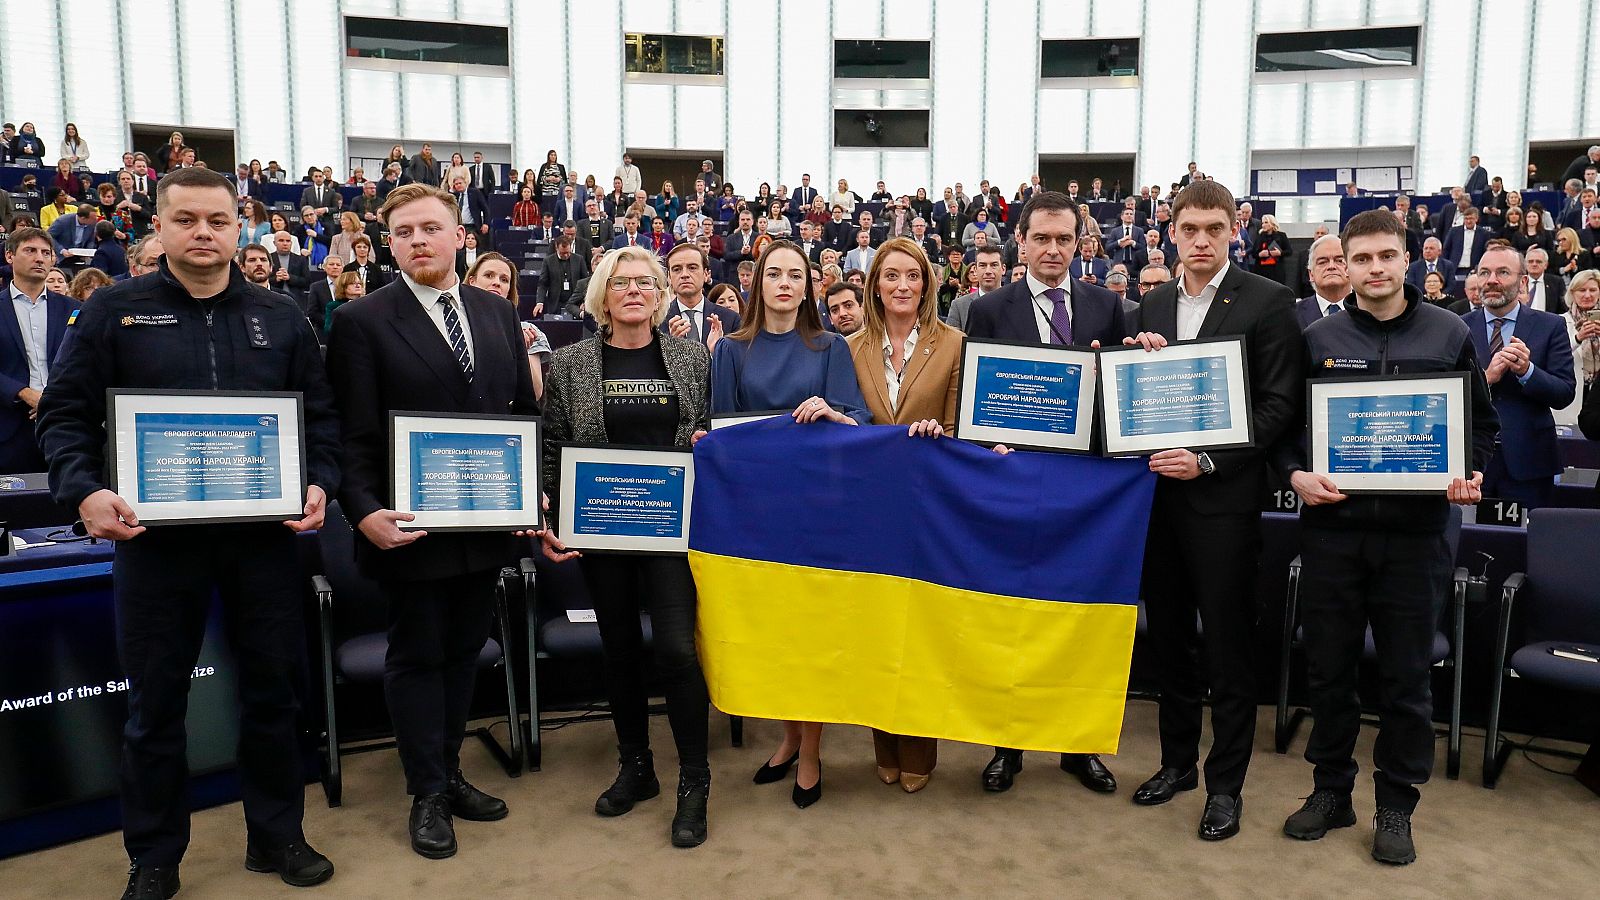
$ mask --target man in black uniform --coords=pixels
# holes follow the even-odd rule
[[[1331,478],[1308,470],[1304,448],[1287,442],[1273,456],[1304,504],[1301,515],[1301,606],[1313,727],[1304,757],[1314,765],[1314,790],[1301,809],[1288,817],[1283,830],[1290,837],[1309,841],[1356,822],[1351,798],[1357,773],[1354,751],[1360,726],[1357,680],[1366,629],[1370,628],[1377,655],[1380,733],[1373,751],[1376,810],[1371,855],[1380,862],[1402,866],[1416,859],[1410,820],[1433,766],[1435,752],[1430,681],[1430,653],[1453,565],[1445,536],[1449,503],[1471,504],[1481,500],[1482,475],[1500,424],[1465,321],[1421,299],[1415,287],[1405,284],[1405,227],[1388,212],[1374,209],[1351,218],[1342,237],[1352,295],[1345,299],[1342,313],[1320,319],[1305,331],[1311,378],[1465,372],[1470,384],[1471,478],[1455,477],[1443,495],[1346,496]]]
[[[39,407],[38,432],[56,502],[77,509],[89,535],[118,542],[113,567],[119,658],[129,685],[121,770],[123,831],[132,866],[125,898],[168,898],[179,889],[178,867],[189,841],[185,717],[191,671],[197,660],[213,592],[221,595],[228,638],[239,665],[241,720],[238,759],[248,836],[245,863],[253,871],[276,872],[289,884],[305,887],[331,878],[333,864],[306,844],[302,829],[304,791],[296,725],[305,649],[294,533],[320,528],[327,498],[339,488],[338,423],[315,336],[293,301],[247,283],[232,261],[239,230],[232,185],[212,170],[191,167],[164,176],[158,189],[156,226],[166,253],[155,271],[104,289],[83,309]],[[282,391],[303,393],[309,487],[300,521],[212,526],[142,526],[128,504],[105,486],[107,388]]]

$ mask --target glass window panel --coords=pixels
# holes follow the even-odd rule
[[[1132,76],[1138,74],[1139,38],[1095,38],[1082,40],[1047,40],[1042,42],[1041,59],[1041,78],[1068,77]]]
[[[834,43],[834,78],[912,78],[925,79],[931,76],[930,41],[839,40]]]
[[[346,54],[351,57],[405,61],[500,66],[509,67],[509,33],[508,28],[458,23],[353,17],[346,17]]]
[[[1258,35],[1255,72],[1283,72],[1416,66],[1418,59],[1419,27],[1393,27],[1327,31],[1303,31]]]
[[[927,148],[929,144],[930,113],[926,110],[834,110],[835,147],[910,147]]]
[[[724,74],[723,37],[629,33],[624,36],[624,56],[628,73],[719,76]]]

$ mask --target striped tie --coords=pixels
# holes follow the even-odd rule
[[[464,335],[460,320],[455,310],[455,300],[449,292],[441,293],[439,300],[443,309],[443,318],[452,350],[465,377],[469,383],[473,380],[474,368],[470,353]]]
[[[1504,317],[1496,317],[1491,320],[1493,327],[1489,347],[1489,351],[1491,358],[1504,348],[1504,342],[1502,330],[1504,325],[1508,320]]]

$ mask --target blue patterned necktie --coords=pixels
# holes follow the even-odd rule
[[[1066,304],[1066,290],[1059,288],[1049,288],[1044,293],[1052,302],[1053,306],[1050,318],[1052,333],[1050,343],[1060,345],[1072,345],[1072,325]]]
[[[441,294],[439,299],[443,309],[443,317],[452,351],[466,379],[470,384],[474,375],[474,365],[464,335],[460,320],[455,308],[455,300],[449,292]]]
[[[1493,327],[1489,347],[1489,353],[1491,358],[1504,348],[1504,340],[1502,332],[1503,326],[1508,320],[1504,317],[1496,317],[1491,320]]]

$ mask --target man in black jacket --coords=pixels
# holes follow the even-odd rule
[[[555,239],[555,252],[545,258],[543,269],[539,277],[539,302],[542,306],[541,312],[555,313],[562,310],[573,295],[577,282],[590,274],[585,255],[575,252],[574,239],[565,233]]]
[[[409,829],[413,850],[427,858],[445,858],[457,852],[452,816],[475,821],[499,820],[507,815],[507,804],[472,787],[461,775],[459,757],[480,652],[489,634],[498,569],[516,559],[511,535],[495,533],[429,533],[400,527],[414,516],[391,509],[389,416],[393,410],[475,414],[537,414],[537,407],[521,330],[512,306],[493,294],[458,282],[452,262],[465,237],[452,195],[416,183],[391,191],[383,210],[401,279],[337,311],[326,358],[341,417],[345,480],[339,496],[345,517],[355,525],[357,565],[380,585],[389,602],[389,639],[384,686],[412,804]]]
[[[38,431],[56,501],[78,512],[89,535],[117,542],[113,573],[118,655],[126,676],[129,717],[123,733],[121,806],[124,842],[133,865],[125,897],[171,897],[179,888],[178,867],[189,843],[185,717],[190,681],[215,593],[224,602],[228,642],[238,662],[241,713],[239,763],[248,839],[245,865],[301,887],[332,877],[333,865],[308,845],[302,831],[304,780],[300,764],[297,684],[307,664],[295,533],[320,528],[327,498],[339,489],[338,423],[314,333],[294,303],[248,283],[232,261],[239,228],[232,185],[209,169],[191,168],[173,172],[160,181],[158,229],[165,253],[156,271],[104,288],[84,307],[39,404]],[[143,526],[128,500],[109,489],[106,477],[107,388],[166,390],[293,391],[303,396],[306,493],[302,518],[280,523]]]
[[[1405,231],[1390,213],[1374,209],[1351,218],[1342,236],[1353,294],[1344,301],[1344,312],[1320,320],[1304,332],[1311,378],[1464,372],[1469,381],[1471,476],[1453,478],[1443,495],[1346,496],[1330,476],[1312,471],[1303,446],[1284,441],[1274,455],[1281,473],[1302,499],[1300,606],[1314,723],[1305,756],[1314,766],[1314,790],[1301,809],[1289,817],[1283,828],[1287,836],[1310,841],[1356,821],[1351,799],[1358,769],[1353,754],[1361,722],[1356,680],[1368,627],[1376,647],[1381,731],[1374,749],[1375,831],[1372,856],[1382,863],[1405,864],[1416,859],[1410,820],[1436,756],[1430,688],[1431,649],[1453,566],[1445,536],[1450,503],[1469,505],[1481,499],[1482,473],[1492,452],[1499,419],[1476,359],[1469,328],[1461,318],[1421,300],[1415,289],[1404,284]]]
[[[1159,658],[1161,766],[1134,794],[1134,803],[1155,806],[1199,785],[1197,769],[1205,684],[1210,686],[1213,744],[1205,762],[1206,805],[1197,831],[1202,839],[1220,841],[1238,833],[1242,809],[1241,794],[1255,733],[1256,701],[1252,647],[1256,610],[1254,591],[1260,548],[1260,503],[1267,490],[1265,450],[1297,424],[1301,407],[1300,328],[1293,311],[1294,297],[1287,287],[1248,272],[1228,261],[1228,244],[1236,213],[1230,190],[1214,180],[1194,180],[1179,195],[1172,210],[1182,275],[1144,294],[1136,316],[1137,342],[1154,351],[1174,342],[1238,336],[1244,340],[1254,442],[1252,448],[1193,450],[1179,447],[1152,454],[1149,468],[1159,476],[1146,546],[1143,580],[1150,636]],[[1197,610],[1202,625],[1207,675],[1202,679],[1195,664]]]

